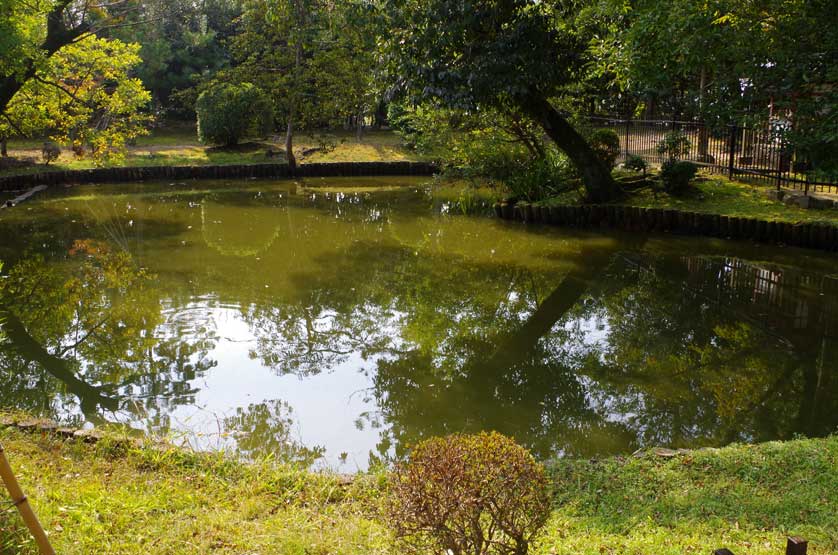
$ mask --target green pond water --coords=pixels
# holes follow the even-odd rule
[[[463,215],[458,204],[421,179],[370,179],[163,183],[57,189],[0,214],[0,311],[7,340],[0,348],[0,404],[86,426],[114,423],[163,434],[200,449],[235,449],[244,457],[278,456],[352,471],[400,456],[410,444],[431,435],[492,429],[510,434],[542,458],[630,453],[643,446],[699,447],[833,433],[838,425],[838,261],[834,255],[705,239],[545,228],[497,220],[486,214]]]

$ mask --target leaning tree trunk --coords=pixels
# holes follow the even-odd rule
[[[520,105],[524,112],[531,117],[542,126],[545,132],[558,147],[566,153],[581,175],[583,181],[587,191],[587,197],[589,201],[599,203],[614,199],[619,193],[619,189],[611,174],[610,170],[586,141],[551,104],[546,98],[536,97],[529,97],[521,100]]]

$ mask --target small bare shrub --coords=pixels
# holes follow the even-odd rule
[[[545,470],[528,451],[506,436],[493,432],[474,435],[455,435],[423,441],[413,450],[409,462],[397,467],[391,478],[391,493],[388,504],[388,517],[397,536],[406,549],[418,553],[432,553],[442,555],[525,555],[535,537],[544,525],[550,513],[550,498]]]
[[[42,158],[45,164],[48,165],[56,160],[60,157],[61,151],[60,146],[56,143],[51,141],[43,142],[42,149]]]

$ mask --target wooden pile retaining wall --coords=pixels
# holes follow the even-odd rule
[[[494,206],[498,218],[573,227],[605,227],[629,231],[652,232],[664,232],[755,241],[759,242],[811,248],[830,251],[838,251],[838,226],[829,224],[776,222],[742,217],[723,216],[716,214],[691,212],[668,209],[635,207],[619,205],[582,205],[540,206],[523,203],[516,204],[503,202]]]
[[[265,164],[206,166],[165,166],[101,168],[85,170],[52,171],[33,174],[0,177],[0,191],[17,191],[41,185],[51,185],[130,182],[152,180],[228,179],[309,177],[392,176],[429,176],[438,172],[437,166],[428,163],[416,162],[347,162],[345,163],[320,163],[304,164],[297,167],[296,171],[291,172],[286,164]]]

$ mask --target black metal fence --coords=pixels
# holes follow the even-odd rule
[[[817,174],[807,161],[796,155],[786,139],[787,127],[778,122],[757,126],[730,125],[715,127],[698,122],[663,120],[638,120],[603,117],[591,117],[591,124],[597,127],[613,129],[620,137],[622,161],[631,156],[639,156],[652,163],[661,164],[666,157],[658,152],[658,145],[670,132],[679,131],[689,140],[689,152],[684,158],[710,171],[734,178],[765,185],[801,189],[807,192],[838,192],[838,180]]]

